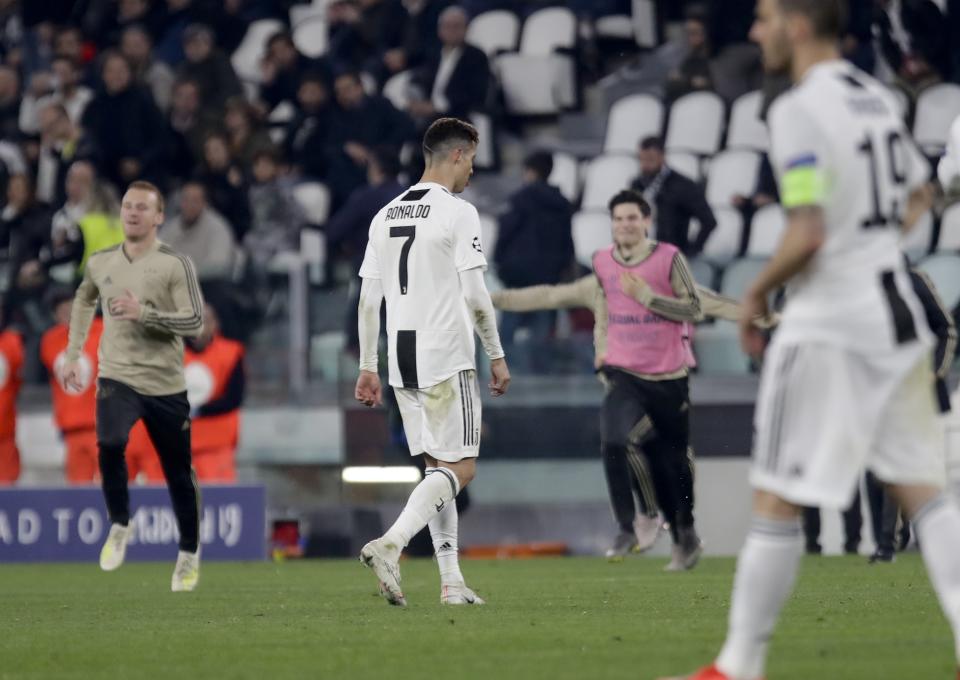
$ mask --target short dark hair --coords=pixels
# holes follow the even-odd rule
[[[261,160],[265,159],[277,164],[281,163],[282,159],[282,155],[279,149],[273,146],[263,146],[257,149],[256,149],[251,158],[252,164],[254,164]]]
[[[845,29],[847,22],[847,0],[779,0],[780,9],[785,13],[796,13],[807,17],[810,21],[816,37],[827,40],[839,38]]]
[[[266,47],[268,50],[275,44],[280,41],[287,43],[289,45],[295,45],[292,35],[289,30],[281,29],[276,32],[269,37],[266,43]]]
[[[373,149],[371,153],[371,161],[381,170],[379,171],[388,177],[395,178],[400,174],[401,165],[397,153],[393,147],[385,146],[378,146]]]
[[[535,151],[526,157],[523,164],[524,168],[533,172],[541,180],[546,181],[551,175],[553,168],[553,157],[551,153],[546,151]]]
[[[445,117],[437,120],[429,126],[423,138],[422,145],[425,158],[430,159],[436,154],[440,154],[461,145],[476,145],[479,141],[479,133],[472,124],[457,118]]]
[[[610,199],[608,206],[611,215],[617,205],[632,203],[638,205],[641,213],[645,218],[651,216],[652,212],[649,204],[641,193],[635,190],[627,189],[619,192]]]
[[[127,188],[127,191],[134,190],[141,190],[151,192],[155,195],[159,212],[164,213],[164,198],[163,194],[159,188],[151,182],[140,180],[132,182]]]
[[[664,150],[664,143],[662,138],[658,136],[647,136],[640,141],[640,149],[645,151],[650,150],[656,150],[662,153]]]

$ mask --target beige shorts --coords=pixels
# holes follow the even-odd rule
[[[478,457],[482,409],[476,370],[461,371],[439,384],[423,389],[394,388],[395,393],[402,419],[411,455],[426,453],[440,461],[454,463],[466,458]]]

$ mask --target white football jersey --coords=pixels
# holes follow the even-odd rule
[[[389,382],[392,386],[413,389],[427,388],[442,382],[462,370],[475,369],[474,325],[469,315],[459,280],[459,272],[488,266],[480,243],[481,226],[476,208],[437,183],[425,182],[411,187],[380,210],[371,223],[368,243],[359,276],[381,281],[386,302],[388,341]]]
[[[849,63],[840,60],[821,63],[809,70],[801,82],[776,100],[770,110],[771,158],[785,209],[821,206],[826,230],[826,240],[807,268],[787,284],[787,301],[778,333],[786,340],[823,341],[866,352],[891,350],[917,341],[933,342],[920,303],[914,295],[899,245],[903,215],[910,192],[927,181],[930,169],[898,115],[895,100],[884,86]]]

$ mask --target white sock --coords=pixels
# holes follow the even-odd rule
[[[413,490],[404,509],[393,525],[384,536],[388,544],[392,544],[401,552],[407,545],[412,537],[420,531],[440,512],[453,502],[459,490],[459,482],[453,472],[445,468],[426,468],[424,479]]]
[[[913,521],[922,554],[927,570],[944,612],[953,629],[957,659],[960,664],[960,509],[946,495],[941,495],[928,503],[916,513]]]
[[[801,530],[799,520],[775,520],[755,517],[745,543],[739,555],[732,597],[727,638],[715,665],[733,680],[755,680],[763,675],[769,640],[780,612],[794,585],[802,553]]]
[[[452,585],[462,583],[464,579],[459,567],[458,544],[458,511],[455,502],[451,502],[428,523],[437,559],[441,580],[441,585]]]

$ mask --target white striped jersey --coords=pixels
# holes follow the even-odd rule
[[[418,389],[436,385],[460,371],[475,369],[474,325],[469,315],[459,280],[460,272],[487,266],[481,243],[480,221],[476,208],[435,182],[415,184],[380,210],[371,223],[368,243],[359,276],[381,281],[386,302],[388,341],[389,382],[392,386]]]
[[[882,84],[843,60],[820,63],[809,70],[801,82],[776,100],[770,110],[771,159],[781,190],[781,200],[786,210],[818,205],[823,211],[827,239],[807,268],[788,283],[786,305],[778,332],[784,340],[819,341],[842,345],[856,351],[888,351],[917,339],[931,341],[920,305],[913,292],[899,246],[902,218],[911,191],[927,181],[930,169],[898,115],[894,98]]]

